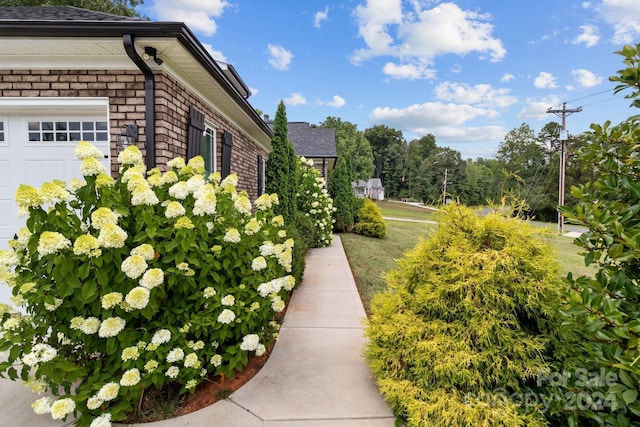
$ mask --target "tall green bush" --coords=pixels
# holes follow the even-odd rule
[[[273,129],[274,135],[272,141],[272,150],[269,155],[266,171],[266,192],[269,194],[277,194],[279,198],[279,205],[275,206],[275,212],[284,216],[286,224],[293,224],[295,220],[297,181],[297,161],[292,143],[288,140],[288,128],[286,112],[286,108],[282,100],[278,106],[273,125]]]
[[[576,384],[572,381],[567,382],[571,392],[584,397],[577,408],[560,406],[559,411],[563,411],[569,425],[592,426],[640,426],[640,311],[640,157],[640,116],[634,116],[616,126],[610,126],[609,121],[602,125],[591,125],[592,143],[581,150],[578,156],[597,171],[595,180],[571,189],[572,194],[578,201],[575,206],[560,208],[565,217],[581,224],[588,229],[574,242],[585,251],[585,265],[596,264],[599,270],[594,277],[583,276],[575,278],[570,274],[566,280],[573,290],[569,295],[573,304],[571,310],[566,311],[567,318],[581,333],[582,347],[585,351],[583,370],[593,375],[592,380]],[[615,92],[630,88],[634,91],[626,96],[633,100],[632,106],[640,107],[640,43],[634,47],[626,46],[617,53],[623,56],[626,67],[609,80],[620,82]]]
[[[249,353],[263,354],[277,331],[276,313],[281,312],[296,280],[291,276],[293,239],[287,236],[283,217],[272,212],[278,197],[263,194],[252,204],[245,193],[236,191],[237,177],[233,173],[220,182],[219,173],[205,179],[202,157],[191,159],[188,164],[179,158],[168,162],[170,170],[162,174],[157,168],[146,173],[140,151],[132,145],[118,156],[122,174],[115,181],[100,163],[103,153],[84,141],[76,149],[85,180],[74,180],[67,186],[60,181],[45,183],[41,188],[21,185],[15,198],[21,213],[27,216],[26,226],[10,244],[12,249],[0,251],[0,279],[12,286],[13,302],[24,308],[25,315],[4,306],[0,311],[0,351],[8,351],[8,359],[0,363],[0,375],[21,380],[36,392],[51,391],[57,398],[42,397],[33,404],[34,411],[62,420],[77,416],[77,426],[105,426],[114,421],[124,421],[136,407],[146,389],[177,385],[183,393],[191,391],[210,374],[232,375],[246,365]]]
[[[372,315],[366,330],[367,338],[366,357],[382,392],[398,416],[409,426],[519,426],[526,427],[546,425],[541,401],[529,389],[550,371],[559,320],[557,303],[561,285],[551,248],[538,237],[539,230],[524,222],[495,213],[480,217],[471,209],[455,204],[444,208],[437,234],[410,251],[386,277],[388,289],[374,297],[371,309]]]
[[[336,166],[332,171],[329,181],[329,194],[331,195],[335,209],[334,216],[334,225],[333,227],[336,232],[344,232],[351,231],[354,225],[356,209],[356,199],[352,184],[352,179],[350,162],[348,157],[340,157]]]
[[[379,208],[371,199],[365,198],[363,201],[362,205],[358,210],[355,218],[354,233],[370,237],[381,238],[386,235],[386,226]]]

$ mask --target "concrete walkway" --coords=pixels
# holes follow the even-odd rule
[[[313,249],[308,253],[304,282],[294,291],[280,333],[279,339],[268,361],[255,377],[225,400],[193,413],[174,419],[138,425],[150,427],[219,427],[394,427],[395,417],[381,396],[362,355],[364,340],[362,323],[366,316],[340,239],[336,235],[334,244],[328,248]],[[34,415],[30,405],[38,397],[18,383],[0,379],[0,401],[5,402],[0,410],[0,426],[51,426],[59,427],[71,424],[53,421],[50,417]]]

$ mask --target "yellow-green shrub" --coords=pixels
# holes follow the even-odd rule
[[[386,227],[380,210],[376,204],[371,200],[365,198],[356,216],[356,222],[354,228],[354,233],[370,237],[380,238],[386,236]]]
[[[399,262],[399,267],[386,275],[388,290],[375,296],[372,303],[372,314],[366,333],[369,340],[366,349],[366,357],[382,391],[398,416],[410,426],[545,426],[543,401],[529,387],[549,372],[548,364],[558,325],[556,304],[561,286],[551,248],[535,235],[541,231],[519,220],[491,214],[481,218],[471,209],[458,205],[445,207],[437,234],[429,240],[421,242]]]

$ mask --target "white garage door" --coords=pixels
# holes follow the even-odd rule
[[[15,114],[0,108],[0,249],[6,249],[9,241],[25,223],[25,218],[18,217],[15,201],[15,194],[19,184],[28,184],[39,188],[44,182],[56,179],[68,182],[73,178],[82,178],[80,171],[80,162],[76,157],[74,151],[78,141],[85,140],[90,141],[104,152],[104,166],[110,169],[109,133],[107,111],[104,105],[98,109],[94,108],[84,112],[58,111],[36,109],[32,111],[13,110]],[[4,285],[0,285],[0,302],[7,302],[10,290]]]

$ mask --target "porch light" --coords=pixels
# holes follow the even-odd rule
[[[138,126],[134,124],[128,124],[123,126],[120,134],[118,135],[116,143],[117,151],[119,153],[131,145],[134,145],[138,138]]]

